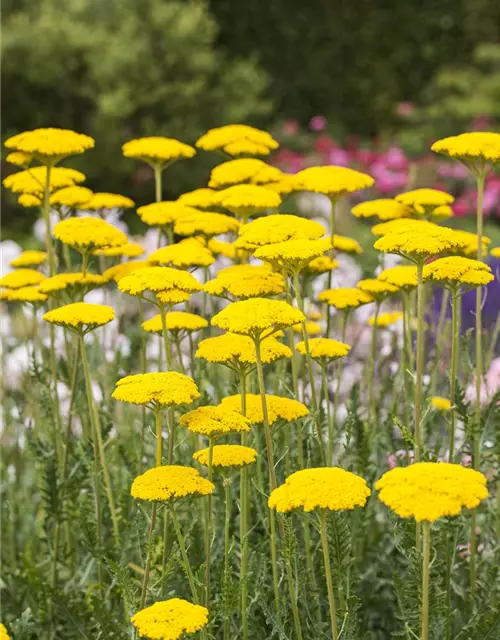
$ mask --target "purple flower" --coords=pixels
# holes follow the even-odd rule
[[[313,117],[312,117],[309,123],[309,126],[311,130],[315,132],[319,132],[323,131],[326,127],[327,125],[327,121],[325,117],[323,116],[318,115]]]

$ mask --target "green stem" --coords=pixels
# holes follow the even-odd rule
[[[159,302],[159,307],[162,325],[162,332],[165,351],[166,357],[167,371],[171,371],[173,367],[172,366],[172,356],[170,343],[168,333],[166,319],[166,310],[164,302]]]
[[[161,409],[161,405],[156,403],[155,410],[155,414],[156,436],[156,465],[157,467],[162,465],[162,430]]]
[[[82,253],[82,276],[86,278],[87,273],[89,256],[87,252],[83,252],[85,253]]]
[[[227,477],[224,481],[225,503],[225,515],[224,538],[224,580],[226,587],[226,593],[229,592],[230,575],[229,556],[229,542],[231,507],[231,501],[230,482]],[[227,603],[225,603],[223,634],[224,640],[229,640],[229,624],[230,618]]]
[[[421,621],[421,640],[429,640],[429,585],[430,563],[430,522],[424,520],[423,525],[423,555],[422,578],[422,598]]]
[[[158,503],[154,501],[152,509],[152,513],[150,525],[148,532],[148,536],[147,555],[142,584],[140,602],[139,609],[142,610],[145,604],[147,593],[151,563],[151,550],[152,542],[156,520],[157,507]]]
[[[162,165],[159,163],[153,166],[154,171],[155,183],[155,201],[159,203],[162,199]],[[158,241],[157,245],[159,249],[161,246],[161,242],[162,230],[160,226],[158,229]]]
[[[401,364],[403,379],[404,399],[403,397],[404,417],[405,428],[410,429],[410,400],[409,377],[408,371],[410,367],[409,359],[408,344],[409,339],[408,332],[409,297],[407,292],[405,290],[402,294],[403,316],[403,343],[401,351]]]
[[[452,292],[452,334],[451,357],[450,382],[450,393],[451,409],[450,422],[449,445],[449,456],[448,461],[453,464],[454,458],[455,434],[456,424],[455,390],[456,386],[457,368],[457,357],[460,339],[458,330],[459,296],[459,291],[455,288]],[[440,339],[438,334],[437,339]]]
[[[175,431],[174,408],[173,406],[169,406],[167,410],[167,418],[169,437],[168,443],[167,464],[172,466],[173,460],[175,441]],[[169,511],[165,509],[164,518],[163,545],[162,566],[162,576],[165,576],[168,557],[169,555],[169,544],[170,540],[169,531]],[[166,596],[166,580],[164,580],[162,587],[162,594]]]
[[[240,573],[242,630],[243,640],[248,640],[248,617],[247,613],[248,603],[248,589],[247,576],[249,551],[248,528],[249,511],[248,506],[248,465],[242,468],[240,483],[240,540],[241,558]],[[244,366],[240,365],[239,373],[240,377],[241,414],[246,417],[246,372]],[[247,434],[242,432],[241,439],[241,443],[244,447],[247,443]]]
[[[50,221],[50,207],[49,203],[50,191],[50,183],[51,165],[46,165],[46,176],[43,205],[42,211],[46,227],[46,245],[48,257],[49,269],[49,275],[52,276],[56,274],[56,266],[55,257],[52,239],[52,233]]]
[[[195,582],[194,576],[186,549],[184,537],[181,530],[177,515],[173,506],[169,510],[176,534],[181,556],[190,587],[193,600],[195,604],[199,604],[199,598]]]
[[[331,254],[332,260],[335,256],[334,242],[335,236],[335,227],[336,207],[338,199],[334,197],[330,198],[331,203],[330,222],[330,240],[332,245]],[[327,322],[326,331],[326,335],[327,339],[330,335],[330,333],[332,318],[332,310],[328,304],[326,304]],[[331,269],[328,274],[328,284],[327,289],[330,289],[332,286],[332,277],[333,273]]]
[[[326,523],[326,511],[322,509],[320,512],[320,531],[322,548],[328,595],[332,636],[332,640],[338,640],[339,637],[336,616],[336,610],[334,594],[333,583],[330,561]]]
[[[145,443],[147,423],[146,414],[146,406],[141,406],[141,438],[139,450],[139,475],[142,473],[145,448]],[[146,332],[142,330],[141,335],[140,351],[141,371],[142,373],[146,373],[147,369],[146,358]],[[144,305],[142,299],[138,299],[139,309],[139,322],[142,327],[144,320]]]
[[[331,466],[333,463],[334,437],[334,424],[332,418],[329,395],[327,378],[326,363],[321,363],[321,369],[322,381],[323,395],[326,406],[326,410],[328,426],[328,438],[327,461],[327,465]]]
[[[341,376],[342,370],[341,360],[340,359],[336,362],[335,373],[335,390],[333,408],[333,420],[334,430],[337,426],[337,416],[338,406],[340,394]],[[341,334],[342,342],[345,343],[348,319],[349,317],[349,310],[343,310],[342,319],[342,330]]]
[[[375,392],[376,358],[377,335],[378,331],[377,325],[380,309],[380,303],[377,301],[375,310],[374,323],[372,329],[372,334],[369,365],[368,369],[369,401],[369,415],[372,422],[370,431],[373,433],[376,427],[376,415]]]
[[[420,462],[422,444],[421,429],[421,413],[423,369],[424,322],[423,267],[423,262],[419,261],[417,265],[417,334],[416,357],[416,374],[415,397],[415,423],[414,427],[415,449],[415,462]]]
[[[498,340],[500,333],[500,312],[497,316],[493,331],[492,331],[490,344],[488,350],[485,364],[485,368],[488,369],[492,362]]]
[[[205,538],[205,606],[209,609],[210,601],[210,575],[211,553],[212,520],[212,495],[208,494],[206,503],[207,507],[206,515]],[[213,455],[214,441],[212,437],[209,440],[208,465],[208,480],[212,482],[213,472]]]
[[[297,595],[295,587],[290,555],[288,555],[286,563],[287,567],[287,579],[289,590],[290,595],[295,632],[298,640],[302,640],[303,638],[300,619],[297,603]]]

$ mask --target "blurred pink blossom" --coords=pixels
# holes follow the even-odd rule
[[[406,101],[407,102],[402,102],[398,104],[396,108],[396,112],[399,116],[403,117],[407,117],[411,116],[414,111],[414,107],[413,103]]]
[[[320,115],[319,115],[312,117],[309,123],[309,126],[311,130],[315,132],[319,132],[323,131],[326,127],[327,125],[327,121],[325,117]]]
[[[283,125],[283,131],[286,135],[291,136],[293,136],[297,134],[299,129],[299,124],[297,120],[286,120]]]
[[[491,398],[500,388],[500,357],[493,360],[484,378],[484,380],[481,386],[480,399],[481,404],[487,404]],[[475,402],[476,394],[475,379],[473,379],[472,383],[467,387],[465,395],[466,399],[470,402]]]

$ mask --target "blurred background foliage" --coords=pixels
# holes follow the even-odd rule
[[[286,119],[305,125],[317,114],[326,117],[330,134],[340,141],[347,136],[396,140],[407,151],[419,153],[428,148],[429,139],[467,129],[472,118],[485,115],[497,122],[500,116],[500,3],[496,0],[339,0],[254,0],[247,2],[229,0],[3,0],[3,136],[40,126],[69,127],[96,137],[96,149],[71,163],[86,172],[90,188],[125,193],[140,203],[148,201],[151,191],[149,170],[121,156],[120,145],[130,138],[151,134],[177,137],[192,144],[205,129],[233,122],[246,122],[276,131]],[[219,158],[200,153],[193,161],[177,163],[167,174],[172,198],[205,182],[210,168]],[[399,105],[411,102],[411,112],[402,117]],[[29,212],[16,212],[18,226]],[[3,222],[11,225],[10,207]],[[14,168],[3,165],[4,174]]]

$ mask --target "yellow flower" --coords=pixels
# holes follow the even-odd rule
[[[71,329],[81,329],[85,332],[106,324],[112,321],[115,317],[114,311],[111,307],[104,305],[91,304],[83,302],[78,302],[54,309],[44,314],[43,319],[48,322]]]
[[[243,158],[225,162],[217,166],[212,170],[209,182],[209,187],[218,188],[247,183],[255,185],[264,185],[281,180],[282,175],[281,171],[276,167],[271,166],[261,160],[253,158]]]
[[[38,266],[44,262],[47,258],[47,253],[43,251],[29,250],[22,252],[18,257],[14,259],[10,262],[10,266],[14,268],[36,266]]]
[[[321,334],[323,331],[321,325],[316,322],[310,321],[306,321],[306,331],[309,336],[313,336]],[[294,332],[298,334],[302,334],[302,324],[297,324],[292,327]]]
[[[160,248],[151,254],[148,258],[148,263],[157,264],[175,267],[179,269],[188,269],[192,267],[207,267],[214,263],[215,260],[211,251],[206,247],[202,246],[199,242],[188,239],[175,244]]]
[[[376,217],[380,220],[385,221],[409,217],[411,215],[411,211],[408,207],[394,199],[374,199],[374,200],[363,202],[353,207],[351,211],[354,216],[360,218],[365,218]]]
[[[490,255],[495,258],[500,258],[500,247],[496,247],[492,249],[491,248]]]
[[[211,238],[208,242],[207,246],[214,255],[221,255],[231,260],[233,260],[237,257],[238,251],[234,244],[222,241],[215,238]]]
[[[304,314],[286,302],[261,298],[254,298],[247,300],[235,302],[230,304],[212,318],[212,325],[224,330],[252,337],[254,339],[262,339],[269,336],[277,330],[291,326],[305,320]]]
[[[437,256],[448,251],[460,249],[466,245],[466,241],[456,232],[452,230],[435,225],[419,231],[411,231],[395,233],[391,233],[380,238],[373,244],[375,248],[386,253],[393,253],[405,256],[415,261]]]
[[[130,295],[141,295],[147,291],[158,292],[162,292],[172,290],[179,290],[188,293],[192,293],[201,290],[201,286],[195,278],[189,273],[180,270],[167,267],[146,267],[135,271],[119,280],[118,286],[121,291]]]
[[[96,211],[104,209],[111,209],[115,208],[122,209],[132,208],[135,204],[133,200],[125,196],[119,194],[103,192],[94,193],[89,200],[84,203],[85,210],[94,210]]]
[[[10,153],[5,157],[6,161],[14,165],[19,166],[25,167],[29,165],[33,158],[32,154],[27,153],[20,151],[15,151]]]
[[[456,464],[429,462],[419,462],[406,467],[397,467],[385,473],[375,486],[379,493],[379,499],[398,515],[403,518],[413,518],[417,521],[426,521],[433,522],[442,517],[459,515],[463,507],[470,509],[477,507],[481,501],[487,498],[486,478],[478,471]]]
[[[7,289],[0,291],[0,300],[11,302],[23,302],[35,304],[44,302],[47,300],[47,296],[40,292],[39,288],[34,286],[27,286],[16,289]]]
[[[196,154],[196,150],[192,147],[175,139],[164,137],[144,137],[137,139],[131,140],[122,145],[122,151],[124,156],[141,160],[153,165],[159,162],[162,164],[168,161],[172,161],[181,158],[188,158],[192,157]]]
[[[433,408],[439,411],[448,411],[452,406],[451,401],[447,398],[442,397],[438,396],[433,396],[431,399],[431,404]]]
[[[113,398],[132,404],[145,405],[185,405],[190,404],[200,396],[197,386],[191,378],[183,374],[175,372],[162,372],[131,375],[117,381],[115,390],[112,395]]]
[[[193,604],[178,598],[173,598],[169,600],[157,602],[151,606],[136,613],[131,619],[132,624],[137,628],[140,636],[153,640],[177,640],[186,634],[192,634],[206,626],[208,619],[208,611],[205,607]]]
[[[107,269],[103,273],[103,277],[108,281],[113,280],[118,283],[120,279],[132,273],[137,270],[151,267],[150,263],[146,261],[131,261],[129,262],[121,263]]]
[[[266,394],[266,403],[268,412],[269,424],[272,425],[279,422],[289,423],[309,415],[309,411],[305,405],[298,401],[293,399]],[[251,424],[262,424],[264,420],[262,409],[262,403],[260,395],[256,394],[246,394],[246,416]],[[223,398],[219,406],[223,408],[232,410],[237,412],[241,412],[241,396],[238,394]]]
[[[273,214],[255,220],[241,227],[239,231],[239,238],[235,243],[235,247],[252,250],[265,245],[298,239],[317,239],[322,238],[325,234],[326,230],[320,223],[293,215],[285,214]]]
[[[424,266],[423,273],[423,279],[438,282],[445,286],[456,287],[462,284],[473,287],[485,285],[494,280],[494,277],[489,266],[483,262],[458,256],[452,256],[438,259],[429,264]]]
[[[131,495],[137,499],[151,501],[172,502],[187,497],[198,497],[211,494],[215,487],[211,482],[201,477],[198,471],[192,467],[171,465],[154,467],[134,479],[131,488]]]
[[[171,290],[161,291],[156,293],[156,298],[160,301],[166,304],[171,305],[179,304],[183,302],[187,302],[191,296],[191,293],[178,289],[169,289]]]
[[[145,250],[140,244],[127,242],[126,244],[120,246],[107,248],[107,249],[98,250],[94,252],[97,255],[102,255],[108,257],[136,257],[140,256],[144,254]]]
[[[127,244],[127,238],[125,234],[112,225],[101,219],[90,217],[74,217],[57,223],[54,227],[53,233],[55,238],[68,245],[80,251],[91,251]]]
[[[216,437],[230,433],[238,433],[250,431],[250,421],[238,412],[219,405],[220,406],[201,406],[181,416],[179,421],[180,425],[188,428],[191,432],[211,437]]]
[[[252,214],[270,209],[276,209],[281,203],[281,197],[276,193],[265,187],[251,184],[237,184],[216,193],[215,200],[215,204],[224,208],[228,209],[236,215],[246,219]]]
[[[218,272],[216,278],[206,283],[203,287],[204,291],[209,294],[228,298],[244,299],[277,295],[284,292],[285,284],[282,274],[271,272],[267,266],[246,265],[234,265],[223,269]]]
[[[0,278],[0,287],[4,287],[10,289],[17,289],[39,284],[46,279],[46,276],[36,270],[21,268],[13,271]]]
[[[198,210],[177,201],[163,201],[139,207],[137,213],[145,224],[152,226],[165,226],[172,225],[179,220],[184,217],[199,213]]]
[[[410,231],[421,231],[423,232],[427,229],[432,229],[436,226],[434,223],[424,220],[406,219],[398,219],[374,225],[371,230],[374,235],[378,237],[394,233]]]
[[[269,182],[265,184],[266,188],[273,191],[279,195],[283,195],[288,194],[295,190],[294,174],[290,174],[282,173],[280,179],[277,181]]]
[[[331,248],[331,243],[329,239],[307,240],[309,239],[299,239],[297,240],[289,240],[260,247],[254,253],[255,257],[271,264],[276,268],[284,269],[289,273],[294,274],[298,273],[307,266],[312,259],[319,257]]]
[[[440,153],[456,158],[467,161],[474,161],[479,158],[495,163],[500,160],[500,134],[496,133],[482,132],[471,132],[449,137],[437,141],[431,146],[431,150]]]
[[[41,292],[49,295],[58,294],[62,291],[68,292],[71,296],[77,293],[87,292],[97,287],[105,285],[108,280],[104,275],[86,273],[85,277],[80,271],[76,273],[65,273],[57,274],[44,280],[40,287]]]
[[[238,155],[241,153],[260,155],[267,155],[279,146],[269,133],[247,125],[235,124],[237,125],[227,125],[222,127],[211,129],[197,140],[196,145],[199,148],[208,151],[220,150],[231,155]]]
[[[364,479],[350,472],[337,467],[323,467],[297,471],[288,477],[283,485],[273,490],[268,500],[268,506],[283,514],[298,509],[308,512],[318,509],[325,509],[335,511],[351,510],[358,506],[364,507],[371,492]]]
[[[210,188],[200,188],[183,194],[176,200],[181,204],[203,210],[208,210],[216,205],[217,193],[216,191]]]
[[[339,235],[335,235],[334,238],[333,247],[336,252],[345,253],[354,253],[358,254],[362,253],[362,249],[358,242],[354,239],[347,237]]]
[[[6,628],[3,624],[0,623],[0,640],[11,640]]]
[[[392,312],[380,313],[376,319],[376,323],[377,327],[388,327],[394,324],[403,319],[403,313],[399,311]],[[371,327],[375,325],[375,317],[373,316],[368,319],[368,323]]]
[[[443,220],[448,219],[454,216],[453,209],[448,205],[441,205],[434,208],[430,213],[431,217],[439,221]]]
[[[252,339],[246,336],[230,333],[226,333],[220,336],[210,338],[200,341],[196,354],[196,358],[201,358],[214,363],[242,365],[251,365],[256,364],[255,344]],[[291,358],[293,354],[290,348],[280,342],[273,337],[263,339],[260,346],[261,352],[261,359],[264,364],[268,364],[276,361],[282,358]]]
[[[44,192],[47,173],[47,168],[44,166],[37,166],[26,170],[14,173],[6,177],[2,182],[3,186],[14,193],[32,194],[41,196]],[[51,192],[61,188],[70,186],[85,180],[85,175],[77,170],[60,167],[53,167],[50,172],[50,183],[49,187]]]
[[[256,450],[247,446],[237,445],[216,445],[213,448],[212,467],[217,468],[240,468],[255,462],[258,454]],[[207,448],[196,452],[192,456],[194,460],[205,466],[208,466],[209,460],[209,449]]]
[[[11,137],[5,141],[5,147],[33,155],[43,164],[51,164],[67,156],[79,154],[94,147],[95,141],[90,137],[86,135],[77,133],[71,130],[54,128],[41,128],[30,131],[27,131]]]
[[[203,236],[206,238],[210,238],[214,236],[238,231],[240,225],[239,221],[227,215],[218,213],[208,212],[197,212],[181,218],[174,223],[174,232],[179,235],[184,236]]]
[[[418,207],[422,207],[425,209],[432,209],[444,205],[449,205],[454,202],[454,198],[452,195],[440,190],[428,188],[420,188],[396,196],[395,200],[400,203],[413,208],[419,213]]]
[[[378,279],[382,281],[403,289],[410,289],[417,286],[417,268],[413,265],[402,265],[389,268],[384,270],[379,274]]]
[[[173,311],[166,314],[166,326],[168,331],[175,332],[179,332],[183,331],[190,332],[197,331],[208,326],[208,321],[202,317],[192,313],[177,311]],[[153,333],[162,333],[162,324],[161,315],[159,314],[141,324],[145,331]]]
[[[373,299],[380,302],[384,300],[391,295],[399,291],[398,287],[378,279],[365,279],[358,282],[356,287],[365,293],[369,294]]]
[[[454,250],[454,252],[465,256],[476,256],[478,248],[478,237],[476,233],[459,230],[455,231],[455,233],[465,243]],[[482,254],[486,255],[488,251],[488,247],[491,243],[491,239],[489,237],[482,235]]]
[[[313,359],[320,360],[333,360],[347,356],[351,348],[349,345],[329,338],[313,338],[309,340],[310,355]],[[296,344],[296,348],[299,353],[306,356],[305,342],[301,341]]]
[[[373,302],[374,300],[372,296],[365,292],[355,288],[339,288],[337,289],[329,289],[322,292],[318,296],[318,300],[336,308],[341,310],[348,309],[353,309],[365,304]]]
[[[59,189],[51,195],[49,201],[52,206],[63,206],[75,208],[79,208],[89,202],[93,195],[93,193],[89,188],[78,186],[70,186]]]
[[[295,179],[295,185],[296,189],[320,193],[331,197],[335,197],[339,196],[373,186],[375,181],[372,177],[362,173],[345,167],[333,166],[320,166],[305,169],[296,174]]]
[[[308,263],[304,270],[304,274],[311,276],[312,275],[317,275],[332,271],[338,268],[339,264],[337,260],[335,260],[328,256],[320,256],[315,258]]]
[[[18,204],[26,208],[31,208],[40,207],[42,203],[41,196],[39,196],[27,193],[22,193],[17,200]]]

